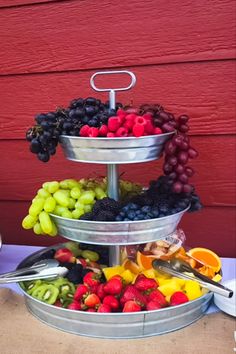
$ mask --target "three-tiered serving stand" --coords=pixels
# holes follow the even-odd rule
[[[192,323],[202,316],[209,305],[212,295],[208,293],[193,301],[180,305],[153,311],[145,311],[133,313],[94,313],[70,310],[46,304],[32,297],[25,292],[26,305],[30,312],[41,320],[49,325],[65,331],[81,335],[105,338],[137,338],[160,334],[176,330]],[[138,138],[133,137],[121,138],[88,138],[65,136],[60,136],[60,142],[67,159],[77,162],[107,164],[108,197],[119,200],[119,180],[118,165],[150,161],[160,158],[164,143],[170,138],[173,132],[159,135],[145,136]],[[58,233],[68,239],[83,243],[103,245],[109,246],[109,265],[120,265],[121,246],[151,242],[165,238],[176,230],[178,223],[187,209],[173,215],[155,219],[135,221],[109,222],[103,222],[67,219],[56,215],[50,215],[58,228]],[[115,92],[128,90],[136,84],[136,76],[131,71],[107,71],[95,73],[90,80],[91,87],[97,91],[109,91],[110,108],[115,108]],[[109,75],[112,74],[128,74],[132,78],[129,86],[123,88],[107,89],[98,88],[95,84],[95,77],[99,75]],[[62,244],[57,246],[45,249],[26,258],[19,266],[23,266],[27,263],[36,261],[39,256],[51,249],[61,248]]]

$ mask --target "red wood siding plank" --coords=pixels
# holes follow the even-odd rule
[[[202,246],[203,247],[207,247],[217,252],[220,256],[229,257],[235,257],[235,234],[236,230],[235,221],[236,215],[235,208],[218,207],[220,208],[205,207],[202,211],[190,214],[186,213],[183,217],[180,226],[184,231],[187,238],[186,245],[192,247]],[[39,236],[35,235],[31,230],[22,230],[21,223],[23,218],[27,212],[28,206],[27,202],[0,202],[1,213],[0,215],[1,233],[3,238],[3,242],[7,244],[39,245],[44,246],[53,245],[65,241],[65,239],[61,237]]]
[[[0,176],[0,200],[31,200],[43,182],[54,180],[62,180],[66,178],[80,178],[99,175],[106,175],[106,169],[104,165],[77,163],[71,162],[65,159],[60,148],[57,149],[57,153],[49,162],[45,164],[37,160],[35,156],[29,152],[28,142],[23,141],[1,141],[0,146],[1,164],[4,168]],[[195,160],[191,164],[196,171],[196,175],[192,178],[192,182],[195,186],[205,205],[216,206],[229,206],[236,205],[235,196],[236,185],[235,146],[236,140],[234,136],[213,136],[211,137],[192,137],[192,144],[199,152],[200,156]],[[125,172],[124,178],[147,185],[149,180],[156,178],[163,173],[161,171],[163,160],[143,164],[121,165],[120,172]]]
[[[0,12],[0,41],[1,45],[0,68],[0,74],[5,74],[102,68],[123,66],[204,60],[235,58],[235,24],[236,4],[234,0],[195,1],[185,0],[173,0],[168,7],[165,0],[149,0],[143,1],[131,0],[110,1],[106,0],[90,1],[74,1],[49,3],[45,6],[27,6],[23,8],[10,8]]]
[[[127,104],[131,101],[138,105],[148,102],[159,102],[167,109],[177,115],[187,113],[191,118],[191,134],[219,134],[236,133],[236,95],[235,86],[236,68],[234,60],[214,62],[138,67],[129,68],[137,75],[137,84],[132,90],[117,94],[117,100]],[[79,96],[85,97],[89,95],[94,95],[106,100],[107,94],[100,95],[90,87],[89,80],[93,72],[83,72],[11,76],[0,78],[1,105],[0,116],[0,139],[13,138],[24,138],[26,130],[35,123],[33,118],[36,113],[55,110],[57,106],[67,106],[70,100]],[[123,83],[127,78],[120,77],[116,82]],[[105,85],[108,79],[99,82],[99,84]]]
[[[31,5],[45,3],[54,2],[59,0],[0,0],[0,10],[1,8],[12,7],[24,5]]]

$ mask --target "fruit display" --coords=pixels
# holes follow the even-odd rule
[[[199,155],[191,144],[189,134],[189,118],[186,114],[176,117],[158,104],[143,104],[138,107],[115,102],[115,91],[129,90],[135,83],[134,74],[127,71],[121,71],[132,76],[132,84],[126,88],[112,89],[97,89],[92,79],[96,75],[104,72],[94,74],[89,82],[96,91],[110,91],[110,101],[104,103],[99,99],[92,97],[75,99],[65,108],[60,107],[54,112],[36,114],[34,125],[26,133],[26,138],[29,142],[30,150],[41,162],[48,162],[55,153],[59,142],[67,158],[76,162],[107,163],[107,179],[67,179],[63,181],[45,182],[37,192],[22,225],[25,229],[33,229],[36,234],[56,235],[58,226],[59,233],[66,238],[77,242],[69,242],[48,252],[43,257],[56,259],[65,270],[65,276],[50,280],[37,280],[20,284],[26,293],[26,304],[34,315],[54,326],[57,317],[58,328],[74,333],[106,338],[131,338],[163,333],[186,326],[201,317],[209,304],[212,295],[195,280],[184,280],[157,270],[152,267],[154,261],[181,259],[186,261],[195,270],[215,280],[220,281],[220,264],[216,254],[200,249],[186,250],[183,245],[185,238],[184,233],[176,228],[184,212],[198,211],[202,206],[195,189],[190,180],[195,170],[188,164]],[[163,157],[162,173],[146,187],[133,182],[121,180],[118,171],[118,164],[150,161]],[[140,313],[136,320],[135,313]],[[65,310],[71,311],[69,316]]]
[[[73,310],[80,311],[104,313],[117,312],[128,312],[151,311],[162,309],[167,307],[180,305],[200,297],[207,291],[201,287],[198,282],[193,280],[184,280],[158,271],[153,268],[151,264],[145,262],[145,257],[150,257],[147,254],[147,249],[152,250],[152,259],[161,257],[155,250],[172,245],[166,241],[161,242],[159,241],[155,247],[147,244],[142,245],[143,251],[136,251],[133,261],[126,257],[121,265],[110,267],[102,262],[108,261],[108,255],[106,247],[100,247],[75,243],[76,242],[68,242],[62,247],[50,254],[61,263],[60,264],[68,269],[67,275],[50,281],[39,280],[22,283],[22,287],[30,296],[48,304]],[[187,254],[183,247],[178,247],[178,252],[172,253],[172,257],[177,257],[184,252]],[[217,259],[218,256],[212,251],[205,249],[200,249],[207,254]],[[201,255],[197,254],[200,258],[194,265],[201,273],[202,268],[197,268],[198,262],[203,262]],[[216,270],[211,264],[204,263],[206,267]],[[218,281],[221,279],[219,274],[212,278]],[[195,253],[195,249],[189,249],[188,254]],[[219,264],[217,270],[220,270],[221,265]]]

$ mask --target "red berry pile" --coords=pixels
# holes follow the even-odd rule
[[[141,116],[136,113],[131,113],[120,108],[117,112],[115,116],[109,117],[107,124],[108,125],[104,124],[99,127],[91,127],[88,125],[84,125],[80,130],[80,137],[106,137],[110,138],[121,137],[138,137],[150,135],[155,135],[162,134],[162,130],[158,127],[156,127],[154,123],[152,114],[148,113]]]
[[[101,274],[90,271],[83,278],[83,284],[79,284],[76,289],[72,302],[67,307],[68,309],[85,311],[90,312],[101,312],[105,313],[114,312],[136,312],[146,310],[157,310],[169,306],[173,306],[184,303],[189,301],[187,296],[182,292],[176,292],[171,296],[169,304],[166,300],[165,297],[158,289],[159,284],[155,279],[147,278],[144,274],[139,274],[133,284],[125,285],[121,276],[117,275],[113,276],[107,281],[105,283],[101,282]],[[57,307],[60,304],[56,303]]]

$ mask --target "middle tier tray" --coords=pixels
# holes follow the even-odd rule
[[[67,159],[74,161],[91,163],[112,164],[123,164],[145,162],[151,161],[159,158],[162,152],[164,144],[175,132],[171,132],[158,135],[143,136],[138,138],[134,137],[114,138],[91,138],[77,137],[61,135],[60,138],[60,142],[65,155]]]
[[[188,209],[187,208],[178,213],[160,218],[136,221],[124,222],[126,221],[118,222],[103,222],[93,221],[77,220],[65,218],[52,214],[50,214],[58,229],[58,234],[68,239],[79,242],[104,245],[117,245],[140,244],[155,241],[162,239],[171,234],[175,231],[183,215]]]

